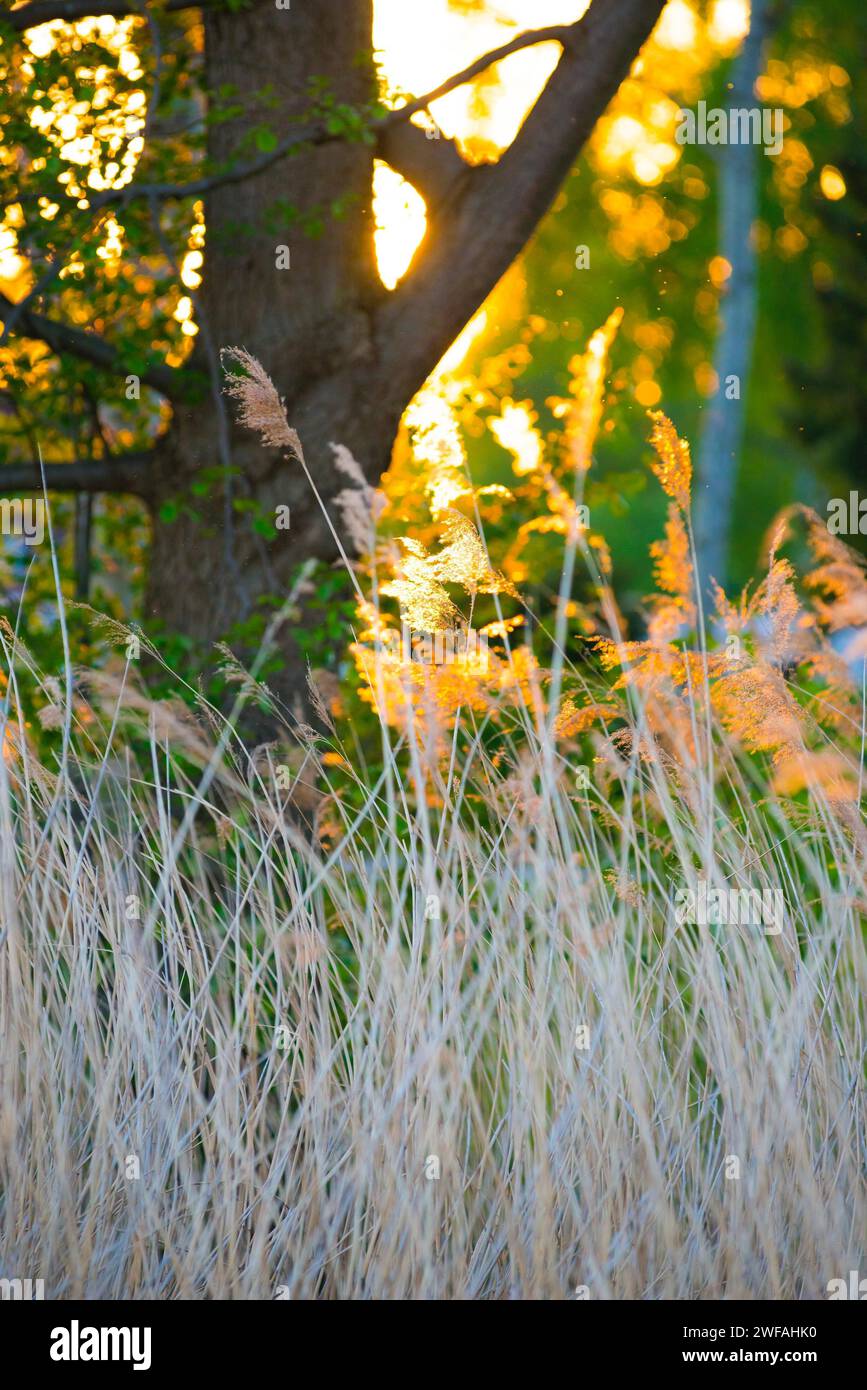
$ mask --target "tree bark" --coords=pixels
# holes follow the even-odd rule
[[[222,636],[230,624],[250,616],[262,593],[284,594],[301,560],[334,554],[331,534],[297,462],[262,446],[255,436],[234,424],[228,403],[220,396],[219,349],[243,345],[266,366],[285,402],[323,496],[330,499],[342,485],[332,465],[329,440],[347,443],[372,472],[383,471],[404,402],[379,381],[371,314],[384,293],[375,270],[371,205],[373,150],[364,143],[341,143],[302,152],[239,186],[217,188],[205,198],[207,235],[204,278],[200,294],[201,358],[214,379],[214,391],[194,405],[177,404],[169,434],[160,447],[153,479],[154,530],[148,609],[171,629],[208,641]],[[244,113],[236,120],[211,127],[209,157],[218,165],[230,159],[248,130],[265,123],[282,132],[310,106],[309,80],[323,76],[336,99],[358,106],[374,94],[374,77],[370,60],[372,0],[323,0],[278,12],[270,0],[257,0],[247,11],[205,13],[207,88],[233,84]],[[241,475],[231,484],[235,498],[253,497],[266,517],[282,505],[290,507],[291,527],[269,543],[228,507],[220,485],[198,508],[200,523],[182,514],[172,522],[160,519],[160,502],[186,492],[197,470],[230,461]],[[287,694],[303,688],[304,668],[289,643]],[[297,220],[273,222],[273,208],[279,199],[297,209]],[[304,235],[304,217],[322,215],[322,235]],[[263,111],[259,93],[272,86],[277,105]],[[290,268],[278,268],[278,247],[288,247]],[[330,214],[338,200],[345,210],[338,218]]]

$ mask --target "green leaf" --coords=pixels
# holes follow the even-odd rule
[[[269,153],[276,149],[278,144],[276,134],[270,129],[266,127],[262,127],[257,130],[255,134],[255,142],[258,149],[263,153]]]

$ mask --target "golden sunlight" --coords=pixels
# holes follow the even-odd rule
[[[423,94],[485,52],[504,44],[530,24],[535,27],[575,20],[588,5],[568,0],[534,0],[531,17],[525,0],[504,0],[495,8],[460,11],[446,0],[430,0],[422,12],[402,0],[376,0],[374,11],[374,49],[394,105],[399,105],[405,93]],[[456,141],[465,157],[475,162],[496,158],[511,142],[559,58],[560,46],[549,42],[512,55],[472,84],[460,88],[431,104],[431,139],[440,133]],[[391,290],[405,272],[425,232],[425,203],[418,193],[386,165],[378,165],[374,177],[374,205],[377,263],[383,283]]]
[[[711,39],[722,46],[735,43],[742,39],[749,30],[750,20],[750,6],[747,0],[715,0],[711,10],[709,26]]]
[[[820,174],[820,188],[825,198],[831,201],[836,201],[843,198],[846,192],[846,183],[838,168],[831,165],[824,165]]]
[[[373,192],[375,250],[380,277],[386,288],[393,289],[407,270],[415,252],[424,235],[427,223],[425,202],[416,189],[386,163],[377,160],[374,167]]]

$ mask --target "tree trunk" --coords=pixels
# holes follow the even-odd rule
[[[160,449],[153,492],[154,530],[148,610],[170,630],[211,641],[254,612],[260,594],[284,595],[300,562],[309,557],[328,558],[336,554],[333,540],[298,462],[264,447],[250,432],[234,424],[230,406],[220,395],[219,349],[243,345],[265,365],[286,402],[289,421],[301,436],[308,465],[325,500],[346,484],[334,471],[329,441],[346,443],[373,477],[385,469],[404,401],[378,383],[371,313],[384,292],[375,270],[371,214],[372,150],[366,143],[340,143],[307,150],[239,186],[217,188],[206,199],[206,257],[199,303],[199,356],[211,374],[212,391],[193,406],[177,405],[170,430]],[[241,14],[205,11],[207,91],[231,84],[244,111],[237,119],[210,127],[209,156],[217,163],[229,160],[246,132],[265,123],[279,131],[310,107],[310,78],[325,77],[336,100],[359,104],[372,97],[374,78],[370,62],[372,0],[320,0],[281,11],[269,0],[258,0]],[[228,499],[218,483],[206,499],[190,498],[201,520],[182,514],[170,522],[159,517],[161,502],[185,494],[196,471],[229,462],[237,470]],[[290,507],[290,526],[270,542],[253,530],[247,517],[231,510],[231,500],[251,497],[271,520],[281,504]],[[292,677],[281,693],[303,688],[304,669],[290,643],[285,654]],[[314,238],[303,231],[305,217],[322,216],[322,233]],[[263,108],[260,94],[271,85],[277,105]],[[288,248],[289,268],[278,268],[280,247]],[[297,210],[298,220],[286,220],[285,204]],[[339,199],[343,215],[331,215]]]
[[[732,266],[721,308],[723,323],[714,358],[718,384],[704,421],[697,470],[696,505],[696,543],[701,591],[706,596],[711,577],[725,588],[734,500],[746,405],[747,380],[752,361],[757,305],[757,269],[752,237],[758,210],[758,150],[751,144],[726,144],[719,149],[719,253]],[[755,103],[755,84],[761,73],[763,45],[766,35],[766,0],[752,0],[750,28],[734,66],[727,109],[750,109]]]

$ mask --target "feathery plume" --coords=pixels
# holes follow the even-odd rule
[[[573,468],[580,473],[585,473],[592,464],[592,450],[601,421],[604,399],[604,388],[609,365],[609,354],[624,314],[623,308],[618,306],[611,313],[604,324],[592,334],[585,353],[576,355],[569,363],[570,381],[570,393],[574,399],[568,410],[565,433],[569,459]]]
[[[670,419],[662,411],[649,411],[648,415],[653,424],[650,440],[658,458],[651,461],[651,467],[667,495],[685,510],[689,508],[692,470],[689,442],[679,437]]]
[[[234,399],[239,407],[239,417],[242,424],[259,434],[264,445],[279,448],[288,448],[302,461],[303,454],[300,438],[288,422],[284,403],[272,381],[258,360],[244,348],[230,347],[220,351],[226,377],[225,393]],[[242,368],[241,372],[232,371],[225,365],[227,360],[235,362]]]
[[[334,497],[334,502],[340,511],[344,527],[358,555],[370,554],[374,548],[376,524],[388,503],[382,490],[372,488],[365,478],[360,465],[346,446],[332,442],[330,446],[334,456],[335,467],[357,485],[344,489]]]
[[[654,562],[654,577],[663,594],[654,596],[652,600],[654,611],[649,623],[649,638],[653,643],[672,641],[685,626],[690,627],[695,623],[696,612],[692,597],[693,574],[687,533],[682,514],[675,503],[671,503],[665,529],[665,540],[654,541],[649,549]]]

